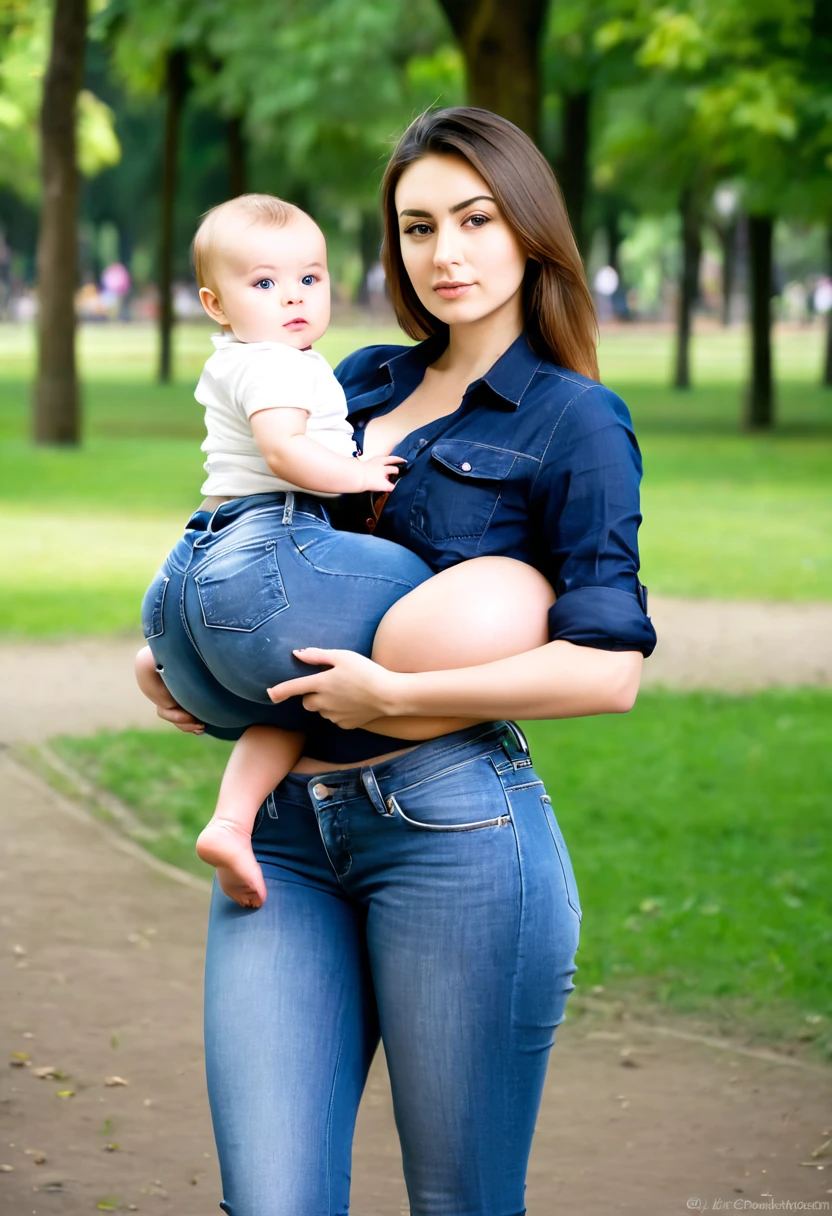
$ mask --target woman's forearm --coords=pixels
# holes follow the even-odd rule
[[[480,666],[441,671],[412,673],[389,673],[384,704],[385,713],[391,717],[459,716],[479,721],[497,719],[553,719],[629,711],[638,692],[643,656],[638,651],[616,652],[575,645],[564,641],[553,641],[538,649]]]

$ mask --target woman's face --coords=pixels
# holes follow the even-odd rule
[[[479,321],[502,311],[510,324],[522,324],[522,283],[528,257],[503,217],[484,179],[460,156],[431,154],[411,164],[403,173],[394,192],[404,266],[419,300],[430,314],[451,326]]]

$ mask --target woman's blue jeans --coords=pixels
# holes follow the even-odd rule
[[[207,947],[205,1018],[207,1077],[224,1190],[223,1210],[231,1216],[347,1216],[352,1140],[359,1101],[380,1036],[387,1060],[412,1216],[521,1216],[525,1211],[525,1174],[551,1046],[571,988],[581,915],[573,870],[548,797],[533,768],[521,733],[510,723],[490,723],[447,735],[376,765],[306,776],[290,774],[259,811],[253,844],[267,883],[268,899],[259,910],[243,909],[214,886]]]
[[[262,724],[302,731],[321,720],[303,709],[300,697],[273,706],[265,689],[284,680],[322,670],[294,658],[291,650],[304,647],[346,649],[370,656],[377,625],[393,603],[433,574],[429,566],[404,547],[377,537],[338,531],[331,526],[321,500],[309,495],[282,492],[248,496],[222,504],[212,513],[197,511],[146,592],[142,608],[143,631],[166,686],[176,701],[206,725],[210,734],[236,739],[248,725]]]

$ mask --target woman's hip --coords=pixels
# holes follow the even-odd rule
[[[533,766],[523,734],[512,722],[485,723],[428,741],[399,756],[377,764],[308,776],[292,773],[280,784],[261,812],[253,841],[257,852],[279,849],[288,825],[281,824],[282,808],[295,815],[305,802],[315,820],[321,847],[344,894],[369,908],[387,883],[401,893],[404,878],[411,899],[444,903],[450,916],[468,899],[499,907],[509,919],[522,900],[539,900],[542,916],[561,927],[566,945],[576,946],[580,912],[577,888],[567,848],[553,813],[551,801]]]

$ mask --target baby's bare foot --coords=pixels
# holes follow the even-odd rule
[[[244,907],[258,908],[265,902],[267,891],[261,868],[252,851],[250,833],[232,820],[213,818],[201,833],[196,844],[197,855],[205,862],[216,868],[219,883],[224,893]]]

